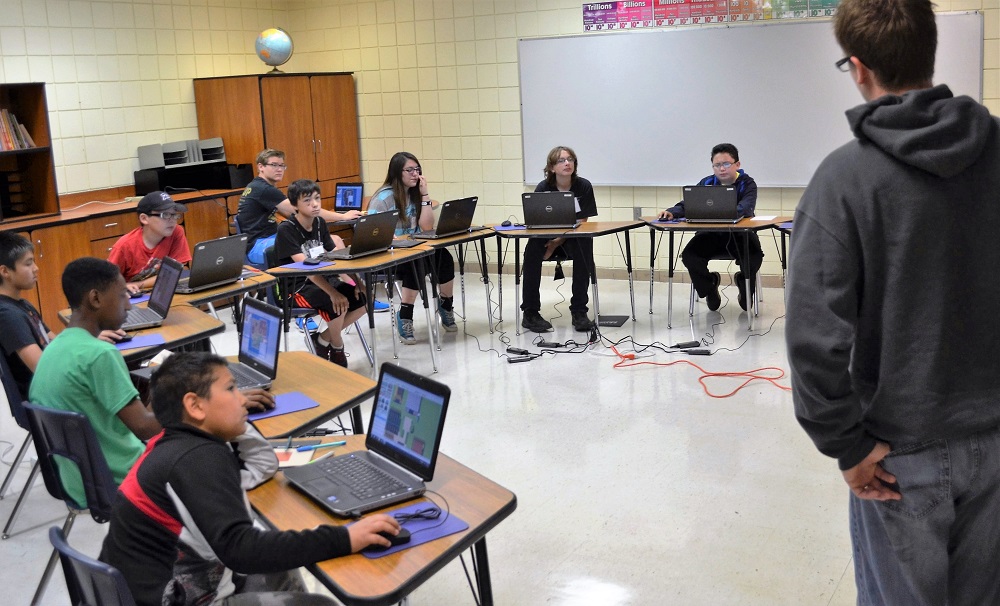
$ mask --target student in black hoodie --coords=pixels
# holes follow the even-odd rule
[[[999,265],[1000,121],[970,97],[954,97],[946,85],[932,86],[936,41],[935,18],[930,0],[844,0],[838,7],[833,29],[846,57],[836,63],[857,86],[866,103],[846,112],[856,139],[831,153],[818,168],[796,211],[787,290],[786,335],[796,417],[821,452],[836,459],[850,490],[850,517],[859,604],[1000,604],[1000,579],[987,571],[1000,570],[1000,378],[995,353],[1000,339],[1000,283],[989,271]]]

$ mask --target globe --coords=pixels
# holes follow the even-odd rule
[[[276,68],[272,71],[278,71],[277,67],[287,62],[293,54],[293,43],[289,34],[281,28],[270,28],[261,32],[256,41],[255,46],[256,55],[267,65]]]

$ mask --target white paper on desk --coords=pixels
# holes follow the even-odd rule
[[[279,468],[294,467],[309,463],[315,451],[311,450],[299,452],[295,446],[289,449],[281,448],[275,448],[274,451],[279,461]]]
[[[752,218],[755,220],[767,221],[771,221],[777,218],[777,215],[761,216],[763,215],[756,215]]]

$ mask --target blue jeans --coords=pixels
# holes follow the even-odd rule
[[[268,269],[265,256],[265,250],[269,247],[274,245],[276,238],[276,234],[266,237],[262,237],[255,241],[254,245],[247,254],[247,258],[248,264],[263,271]]]
[[[1000,568],[1000,427],[967,437],[932,441],[894,448],[881,464],[885,469],[896,476],[902,500],[881,502],[859,499],[852,493],[850,497],[850,519],[859,605],[970,605],[1000,604],[1000,583],[997,573]]]

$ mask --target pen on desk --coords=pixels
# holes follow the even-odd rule
[[[315,445],[311,445],[299,446],[296,450],[299,452],[304,452],[324,448],[341,446],[346,445],[346,441],[339,441],[335,442],[332,442]]]
[[[285,447],[285,450],[290,450],[292,446],[292,442],[293,438],[292,436],[289,436],[288,440]]]
[[[333,456],[336,453],[332,452],[328,452],[321,456],[311,460],[308,464],[310,464],[315,463]]]

